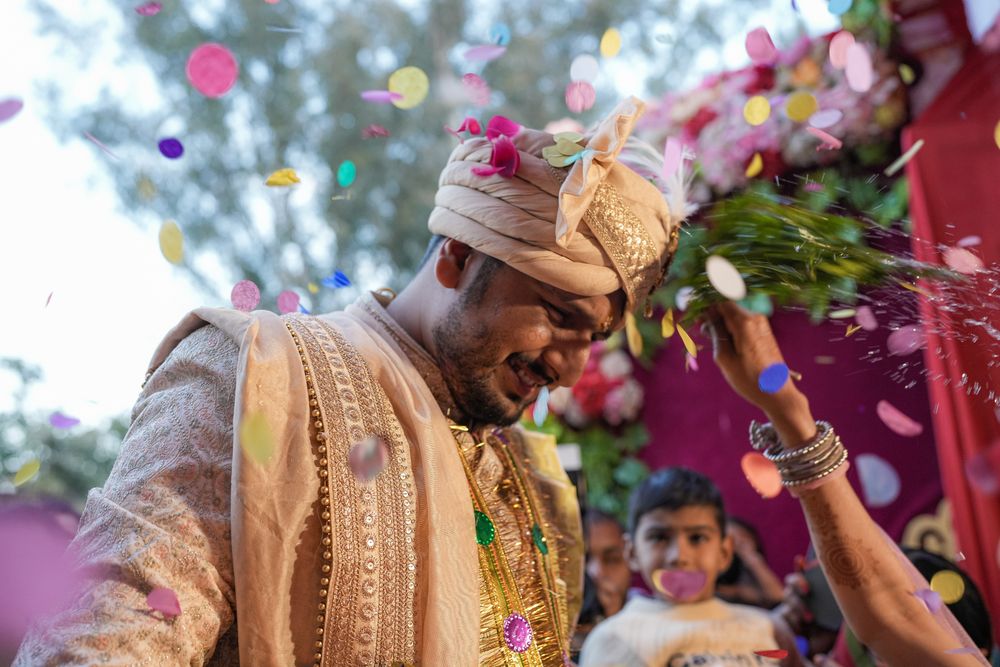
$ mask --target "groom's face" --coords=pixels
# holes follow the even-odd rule
[[[433,328],[434,342],[442,372],[457,405],[468,418],[482,424],[508,425],[514,423],[537,397],[541,387],[572,386],[582,375],[593,342],[603,339],[621,326],[625,301],[623,293],[590,297],[575,295],[543,283],[480,253],[472,252],[462,270],[472,272],[449,309]]]

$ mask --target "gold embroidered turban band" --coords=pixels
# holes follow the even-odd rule
[[[430,232],[460,241],[540,281],[582,296],[604,295],[623,289],[630,312],[660,284],[676,246],[683,210],[671,211],[661,191],[641,174],[617,160],[645,105],[635,97],[625,100],[589,136],[555,135],[519,127],[505,119],[495,128],[491,120],[490,137],[468,139],[454,150],[441,176],[429,222]]]

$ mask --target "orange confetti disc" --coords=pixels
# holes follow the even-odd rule
[[[767,459],[759,452],[753,451],[745,454],[741,460],[741,468],[746,478],[753,488],[765,499],[773,498],[780,494],[782,487],[781,475],[776,465]]]

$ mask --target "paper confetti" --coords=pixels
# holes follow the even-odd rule
[[[998,121],[994,129],[994,141],[998,148],[1000,148],[1000,121]]]
[[[675,303],[678,309],[682,311],[685,311],[694,293],[694,288],[688,286],[678,288],[675,299]]]
[[[692,370],[696,372],[700,369],[697,361],[697,358],[688,353],[685,353],[685,370]]]
[[[747,53],[755,65],[771,65],[775,60],[777,55],[777,51],[772,39],[765,27],[759,27],[750,31],[745,38],[745,46]]]
[[[776,649],[774,650],[762,650],[754,651],[754,654],[766,658],[780,660],[788,657],[788,650]]]
[[[970,235],[963,238],[956,242],[956,246],[961,247],[970,247],[980,245],[982,242],[982,238],[977,235]]]
[[[760,95],[756,95],[748,99],[743,109],[743,114],[746,121],[753,126],[758,126],[764,123],[769,118],[771,110],[770,102],[764,97]]]
[[[14,486],[18,487],[33,479],[39,473],[41,462],[36,458],[32,458],[22,465],[20,467],[15,474],[14,481]]]
[[[498,45],[505,46],[509,44],[511,39],[511,32],[509,27],[503,23],[497,23],[492,26],[489,32],[489,38],[491,42]]]
[[[847,48],[846,63],[846,76],[849,87],[856,92],[865,93],[870,89],[873,83],[873,70],[871,57],[867,48],[863,44],[855,42]]]
[[[389,460],[389,448],[383,439],[375,435],[371,435],[353,445],[348,454],[349,465],[357,480],[364,483],[372,481],[384,470]]]
[[[643,348],[643,341],[637,325],[636,318],[631,312],[626,312],[626,325],[625,329],[628,348],[633,357],[637,358],[641,355]]]
[[[399,109],[411,109],[421,104],[427,96],[429,91],[429,79],[423,70],[414,66],[407,66],[397,70],[390,75],[387,86],[390,92],[402,94],[402,98],[391,103]]]
[[[239,70],[237,62],[233,55],[225,46],[215,43],[207,43],[199,46],[192,51],[186,65],[186,74],[189,81],[195,89],[207,97],[212,98],[218,98],[226,94],[233,86],[238,78]]]
[[[984,263],[977,255],[963,247],[948,247],[943,252],[943,258],[947,266],[957,272],[968,275],[972,275],[984,269]]]
[[[570,77],[572,81],[586,81],[592,83],[595,81],[599,73],[599,63],[596,58],[588,54],[583,54],[576,57],[573,61],[570,68]]]
[[[758,387],[762,392],[770,394],[777,393],[787,382],[789,378],[789,369],[787,365],[781,362],[769,365],[762,370],[758,378]]]
[[[859,306],[855,315],[855,320],[857,324],[867,331],[875,331],[878,327],[878,322],[872,310],[869,306]]]
[[[357,171],[355,163],[350,160],[344,160],[339,166],[337,172],[337,182],[340,187],[346,188],[353,184],[355,180]]]
[[[259,288],[253,281],[244,279],[235,284],[231,292],[231,301],[235,309],[245,312],[251,312],[259,303],[261,296]]]
[[[351,286],[351,282],[347,275],[338,270],[321,281],[321,284],[327,287],[337,289]]]
[[[753,178],[761,173],[763,169],[763,160],[759,152],[755,152],[745,171],[745,176],[748,178]]]
[[[898,70],[900,77],[904,84],[908,86],[912,84],[916,79],[916,75],[912,67],[905,63],[899,64]]]
[[[832,311],[828,313],[828,317],[832,319],[845,319],[853,317],[856,315],[856,310],[851,308],[841,309]]]
[[[921,325],[915,324],[902,326],[888,336],[886,345],[890,356],[906,356],[916,351],[925,345],[926,340]]]
[[[162,587],[156,587],[147,596],[147,604],[151,610],[160,612],[169,620],[181,614],[181,607],[176,593],[170,589]]]
[[[596,98],[596,92],[591,83],[584,81],[573,81],[567,85],[565,93],[565,101],[568,109],[574,113],[580,113],[591,108],[595,102]]]
[[[942,602],[949,605],[958,602],[964,596],[965,590],[965,584],[963,578],[957,572],[949,570],[941,570],[934,574],[929,583],[931,590],[940,595]]]
[[[689,356],[693,357],[697,357],[697,348],[693,341],[685,329],[678,324],[676,326],[678,334],[681,339],[686,351]]]
[[[245,414],[241,421],[239,432],[241,446],[244,452],[253,460],[259,463],[264,463],[272,456],[275,446],[274,437],[266,418],[263,412]]]
[[[62,412],[56,411],[49,416],[49,422],[52,427],[62,429],[67,429],[72,428],[80,424],[82,422],[77,418],[63,414]]]
[[[767,459],[759,452],[754,451],[745,453],[741,459],[741,468],[746,479],[754,489],[762,498],[770,499],[779,495],[782,489],[782,482],[780,472],[775,464]]]
[[[876,508],[888,506],[898,498],[901,488],[899,475],[889,462],[876,455],[865,453],[857,456],[855,462],[865,502],[869,507]]]
[[[855,43],[855,37],[851,32],[844,30],[837,33],[831,40],[829,47],[829,59],[832,66],[837,69],[844,69],[847,64],[847,52],[850,46]]]
[[[280,314],[285,314],[297,311],[300,303],[300,298],[298,294],[293,291],[285,290],[280,293],[277,298],[277,303]]]
[[[365,90],[360,93],[361,99],[367,102],[379,104],[390,104],[403,99],[403,94],[399,92],[395,92],[387,90]]]
[[[467,60],[483,62],[489,62],[498,58],[505,54],[506,50],[506,46],[488,45],[480,45],[469,48],[465,51],[464,56]]]
[[[905,166],[916,154],[924,145],[924,140],[920,139],[914,143],[914,145],[901,156],[886,168],[884,172],[885,176],[892,176]]]
[[[621,36],[619,30],[615,28],[608,28],[603,35],[600,41],[600,52],[603,57],[608,58],[615,57],[619,52],[621,48]]]
[[[661,334],[664,339],[668,339],[672,337],[676,330],[672,309],[667,309],[661,320]]]
[[[817,151],[826,150],[836,150],[841,148],[843,144],[842,141],[822,130],[815,127],[809,127],[805,130],[821,140],[821,145],[817,147]]]
[[[845,332],[845,337],[850,337],[862,328],[860,325],[851,325],[849,324]]]
[[[808,121],[811,126],[822,129],[828,128],[834,125],[843,118],[843,112],[837,109],[828,109],[818,111],[811,116]]]
[[[149,2],[135,8],[135,10],[139,15],[146,16],[153,16],[159,13],[162,8],[162,4],[159,2]]]
[[[540,391],[533,408],[532,415],[533,421],[537,427],[541,427],[544,423],[548,415],[549,409],[549,398],[550,394],[548,386],[543,386]]]
[[[295,170],[291,168],[282,168],[271,173],[265,181],[265,185],[273,187],[287,187],[295,184],[301,182]]]
[[[718,255],[712,255],[707,258],[705,266],[707,276],[714,289],[723,296],[730,300],[737,301],[744,299],[747,293],[745,284],[742,277],[738,271],[727,259]]]
[[[693,571],[658,569],[652,573],[653,585],[660,592],[673,600],[684,601],[692,599],[698,596],[704,588],[707,582],[707,577],[705,573],[700,571]]]
[[[158,141],[158,147],[161,154],[169,159],[176,159],[182,156],[184,149],[182,144],[177,138],[166,138]]]
[[[485,80],[481,77],[473,73],[468,73],[463,75],[462,80],[466,91],[472,104],[479,107],[484,107],[490,104],[491,89]]]
[[[847,12],[852,7],[853,0],[829,0],[828,9],[833,14],[839,16]]]
[[[914,595],[923,601],[928,610],[933,614],[936,614],[941,608],[943,603],[940,595],[935,591],[929,588],[925,588],[916,591]]]
[[[8,98],[0,101],[0,123],[4,122],[12,118],[22,110],[24,105],[22,100],[15,98]]]
[[[788,118],[795,122],[806,122],[817,111],[818,107],[817,99],[810,93],[803,91],[799,91],[790,95],[785,105],[785,110]]]
[[[383,126],[376,124],[372,124],[362,129],[362,138],[366,139],[375,138],[386,138],[390,136],[390,131]]]
[[[159,243],[161,252],[166,260],[175,265],[180,264],[183,260],[183,234],[180,228],[176,222],[172,220],[167,220],[162,223],[159,233]]]
[[[884,424],[895,433],[904,437],[914,437],[920,435],[923,431],[923,425],[915,421],[901,411],[886,400],[881,400],[877,403],[876,410],[877,414]]]
[[[966,460],[964,466],[966,476],[971,486],[980,492],[989,495],[994,495],[1000,492],[1000,440],[986,449],[975,454]]]

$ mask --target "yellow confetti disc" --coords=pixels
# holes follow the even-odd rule
[[[899,73],[901,78],[905,85],[909,85],[913,83],[915,79],[915,73],[911,66],[904,63],[899,65]]]
[[[139,193],[142,198],[147,201],[153,199],[157,193],[156,187],[152,180],[147,175],[143,175],[138,179],[137,188]]]
[[[661,321],[661,335],[666,339],[671,337],[674,335],[676,327],[675,328],[673,313],[672,309],[668,309]]]
[[[697,347],[689,335],[681,325],[677,325],[677,331],[681,338],[687,352],[692,357],[697,357]]]
[[[965,589],[964,579],[957,573],[950,570],[943,570],[936,573],[930,580],[930,588],[939,595],[942,601],[946,604],[952,604],[959,601],[964,595]]]
[[[19,468],[14,477],[14,483],[15,487],[22,485],[34,478],[38,473],[40,469],[40,460],[33,458],[28,461]]]
[[[388,91],[401,94],[403,97],[392,102],[397,108],[404,109],[414,108],[423,102],[429,92],[429,81],[427,75],[420,68],[413,66],[409,66],[398,69],[388,78]]]
[[[629,350],[633,357],[639,357],[643,349],[643,343],[641,335],[639,331],[635,317],[630,311],[626,315],[626,337]]]
[[[747,178],[752,178],[760,174],[763,168],[763,161],[759,152],[754,154],[754,155],[746,169],[745,174]]]
[[[1000,148],[1000,121],[998,121],[994,131],[994,140],[998,148]]]
[[[166,220],[162,225],[159,232],[159,243],[162,254],[171,264],[180,264],[183,259],[183,234],[180,228],[176,222],[172,220]]]
[[[264,463],[272,455],[274,448],[274,440],[271,430],[263,413],[247,414],[242,420],[240,427],[240,441],[244,450],[251,458],[260,463]]]
[[[621,48],[621,35],[618,29],[614,28],[608,28],[605,32],[600,41],[600,52],[603,57],[608,58],[615,57],[619,52]]]
[[[748,100],[745,105],[743,110],[744,118],[750,125],[757,126],[762,124],[769,118],[771,110],[770,102],[764,97],[759,95],[755,95]]]
[[[315,283],[311,282],[310,281],[307,285],[307,287],[308,291],[312,294],[316,294],[319,292],[319,288]]]
[[[806,122],[818,109],[818,103],[815,97],[810,93],[803,91],[799,91],[790,95],[786,103],[786,114],[793,122]]]
[[[290,186],[301,181],[294,169],[290,168],[285,168],[274,171],[270,174],[264,183],[268,186]]]

